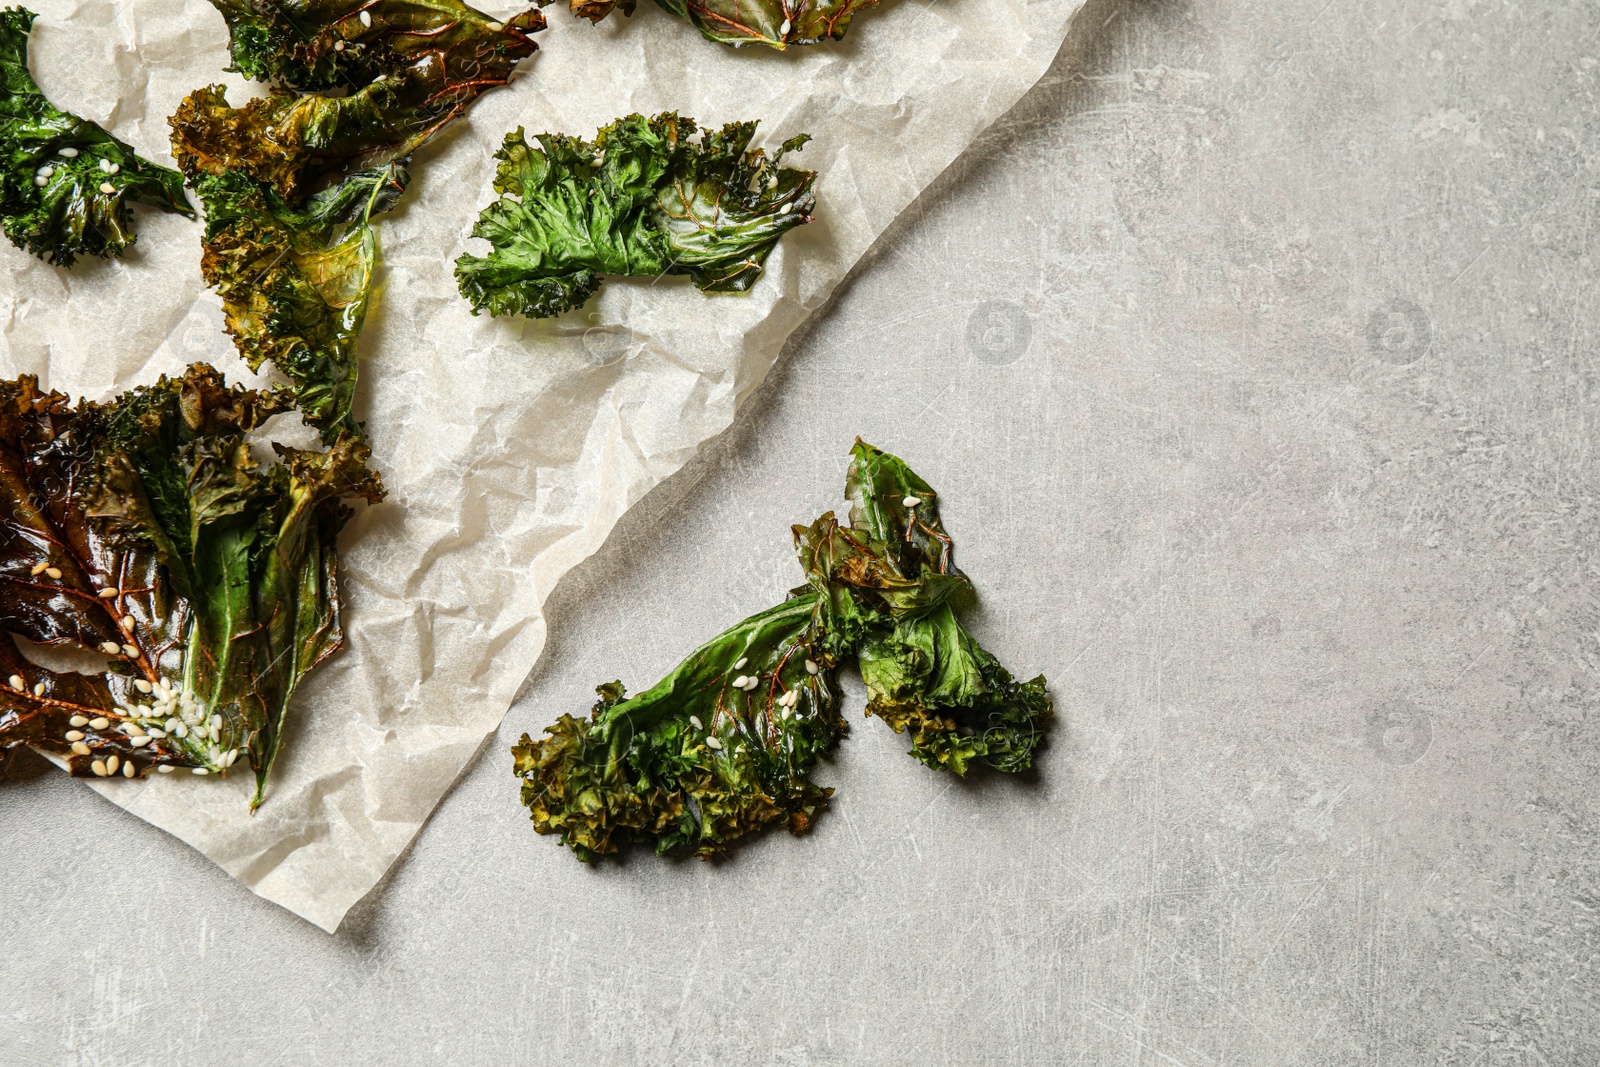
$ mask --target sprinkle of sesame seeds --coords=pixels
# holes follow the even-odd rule
[[[47,567],[45,570],[45,574],[50,578],[54,580],[60,580],[63,575],[60,569],[53,567]]]
[[[139,654],[139,650],[134,646],[130,644],[125,644],[121,646],[121,651],[127,656],[131,658],[137,658]]]
[[[20,690],[25,687],[25,680],[19,675],[12,674],[9,679],[10,688]]]
[[[131,760],[123,765],[123,775],[127,778],[134,778],[138,772],[136,766]]]
[[[743,689],[745,686],[748,679],[746,675],[740,674],[731,683],[733,687]]]
[[[108,182],[102,182],[99,188],[102,193],[107,195],[114,194],[116,190],[115,186]]]
[[[206,776],[209,772],[206,767],[197,767],[192,769],[191,773],[198,776]]]
[[[110,720],[103,716],[92,719],[87,725],[93,730],[100,731],[107,729],[110,725]]]
[[[151,693],[153,689],[152,684],[143,678],[134,680],[134,686],[139,692],[147,694]]]
[[[735,669],[743,668],[747,665],[748,661],[747,657],[742,657],[733,665]]]
[[[96,776],[105,777],[111,773],[108,768],[106,763],[100,760],[95,760],[91,765],[91,769]]]
[[[45,682],[38,682],[33,688],[33,694],[37,697],[43,697],[45,690]]]
[[[84,733],[78,730],[70,730],[63,735],[67,741],[71,742],[82,741],[86,737]]]
[[[361,23],[364,27],[370,28],[372,24],[372,17],[369,11],[363,9],[358,16]]]
[[[703,724],[698,716],[692,715],[689,718],[689,722],[698,730],[704,730]]]
[[[100,646],[101,651],[111,655],[117,654],[121,648],[114,642],[107,641],[102,643]]]
[[[158,773],[166,774],[174,772],[174,767],[169,764],[162,764],[157,767]]]
[[[82,727],[88,725],[89,721],[87,717],[80,715],[74,715],[69,720],[70,725],[77,727]]]
[[[792,27],[791,19],[785,18],[780,27],[780,36],[786,36],[790,31]]]
[[[92,753],[88,745],[82,741],[77,741],[72,744],[71,749],[73,753],[82,756],[87,756]]]
[[[76,158],[79,154],[79,150],[73,147],[64,147],[59,150],[59,155],[66,158]]]
[[[808,658],[804,663],[805,668],[808,674],[813,675],[817,675],[819,671],[818,665],[812,660]]]
[[[111,587],[107,587],[99,590],[97,595],[103,599],[108,599],[115,598],[119,592],[118,588]]]
[[[131,738],[129,744],[136,748],[142,747],[150,743],[151,737],[146,735],[136,736]]]
[[[120,763],[120,757],[113,753],[106,761],[107,770],[112,773],[115,773]]]
[[[722,750],[723,746],[719,739],[714,736],[708,736],[706,739],[707,746],[715,750]]]

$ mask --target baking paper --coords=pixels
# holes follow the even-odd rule
[[[366,421],[389,501],[360,511],[343,535],[348,647],[302,685],[264,807],[248,815],[249,775],[200,781],[187,774],[85,785],[198,849],[247,887],[329,931],[377,883],[505,713],[545,642],[541,607],[561,577],[600,545],[622,513],[724,428],[773,364],[782,344],[904,208],[1048,68],[1083,0],[942,0],[928,5],[889,0],[857,17],[845,42],[787,51],[719,46],[653,5],[594,27],[553,6],[537,52],[509,86],[490,93],[414,159],[412,187],[400,209],[376,221],[383,257],[364,338],[357,415]],[[478,211],[493,198],[491,154],[511,127],[586,135],[619,115],[675,110],[706,125],[760,118],[757,144],[770,148],[802,131],[815,138],[790,164],[818,170],[816,221],[784,236],[752,293],[706,297],[682,279],[610,281],[584,311],[542,323],[471,316],[450,271],[460,252],[486,250],[468,235]],[[138,245],[122,260],[55,269],[6,244],[0,295],[0,371],[39,373],[45,386],[98,400],[204,359],[238,380],[253,380],[222,331],[221,304],[198,277],[200,223],[137,208]],[[222,81],[235,104],[262,90],[222,71],[228,62],[224,22],[205,0],[31,0],[41,14],[32,37],[32,70],[54,103],[103,125],[151,159],[171,165],[166,118],[191,89]],[[313,440],[298,424],[279,439]],[[504,17],[517,6],[477,4]]]

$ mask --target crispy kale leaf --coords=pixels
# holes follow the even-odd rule
[[[809,828],[833,791],[812,786],[806,773],[846,730],[838,714],[837,669],[854,657],[869,691],[868,713],[911,735],[912,754],[929,766],[965,775],[977,764],[1012,773],[1029,767],[1053,708],[1042,677],[1018,683],[964,629],[954,615],[955,601],[971,594],[970,582],[953,566],[951,540],[939,521],[937,494],[897,458],[857,440],[847,481],[851,524],[842,526],[831,512],[794,531],[797,552],[809,581],[778,606],[748,618],[698,649],[659,684],[628,700],[620,681],[602,685],[589,720],[564,716],[537,742],[525,734],[512,753],[537,832],[556,834],[586,861],[617,850],[625,841],[652,843],[660,853],[688,845],[707,858],[747,834],[783,820],[797,833]]]
[[[403,166],[392,164],[358,173],[310,198],[301,209],[289,207],[273,190],[236,171],[199,175],[195,187],[206,209],[206,227],[201,265],[203,277],[222,297],[228,331],[253,371],[269,360],[292,381],[297,405],[306,419],[321,430],[325,444],[342,434],[362,432],[350,415],[358,371],[356,346],[367,308],[378,243],[370,218],[394,205],[410,180]]]
[[[838,690],[833,662],[816,646],[815,598],[808,593],[745,620],[707,642],[651,689],[628,699],[620,681],[598,687],[600,698],[587,721],[564,715],[539,742],[525,735],[513,750],[517,774],[523,778],[522,796],[540,833],[556,833],[584,860],[617,851],[620,842],[649,842],[659,854],[687,846],[703,857],[713,856],[744,835],[781,822],[798,835],[809,828],[833,791],[810,783],[808,772],[847,729],[837,712]]]
[[[214,369],[197,363],[186,374],[96,405],[41,391],[32,375],[0,383],[0,625],[26,641],[102,652],[108,659],[103,675],[48,670],[28,660],[11,640],[0,641],[0,748],[24,744],[63,754],[75,775],[140,777],[151,768],[225,774],[243,753],[253,765],[258,806],[281,739],[289,702],[302,677],[342,645],[335,537],[349,514],[342,497],[382,498],[381,484],[365,467],[366,444],[346,435],[322,453],[277,448],[282,461],[264,469],[253,460],[244,435],[290,405],[287,395],[228,388]]]
[[[781,50],[793,45],[809,45],[843,38],[855,13],[877,4],[879,0],[657,0],[660,7],[690,22],[709,40],[736,46],[755,42]],[[598,23],[617,8],[631,16],[636,0],[568,0],[573,14]],[[556,0],[539,0],[541,8]]]
[[[258,4],[217,3],[231,24],[235,65],[255,77],[278,77],[292,89],[340,89],[343,95],[311,95],[281,89],[236,109],[227,104],[223,87],[215,85],[192,92],[171,118],[173,153],[188,178],[235,169],[272,187],[286,202],[297,203],[322,182],[405,158],[487,90],[506,83],[517,63],[537,49],[529,34],[544,28],[543,15],[530,9],[501,24],[459,3],[382,0],[364,5],[265,0]],[[358,15],[363,9],[373,16],[372,28],[365,27]]]
[[[530,147],[521,128],[505,137],[494,187],[502,196],[483,211],[472,232],[494,246],[488,257],[462,255],[455,266],[459,287],[476,312],[487,308],[492,315],[552,316],[580,307],[599,288],[603,275],[639,276],[686,275],[703,291],[745,291],[759,278],[768,255],[784,232],[811,219],[815,173],[781,167],[782,157],[806,143],[803,135],[787,141],[770,161],[762,150],[749,151],[756,123],[734,123],[696,139],[697,124],[671,112],[650,119],[634,114],[601,129],[593,143],[559,134],[540,135]]]
[[[45,98],[29,73],[27,54],[30,29],[37,15],[20,7],[0,11],[0,223],[11,243],[55,264],[70,267],[78,255],[117,256],[133,241],[130,200],[194,217],[184,193],[180,174],[137,156],[132,148],[93,123],[61,111]]]

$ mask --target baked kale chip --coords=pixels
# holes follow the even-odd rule
[[[39,667],[11,640],[0,640],[0,748],[24,744],[65,755],[74,775],[140,777],[152,768],[226,774],[242,754],[248,757],[257,783],[251,809],[260,804],[293,693],[304,675],[342,646],[335,539],[349,514],[343,498],[382,499],[382,484],[366,468],[367,446],[345,435],[323,453],[276,447],[280,461],[264,469],[252,458],[246,434],[291,405],[286,394],[227,387],[216,370],[197,363],[185,374],[96,405],[41,391],[33,375],[0,384],[0,628],[25,641],[97,652],[106,657],[102,674]]]
[[[201,266],[204,279],[221,295],[228,332],[253,371],[270,361],[291,381],[296,403],[305,419],[320,429],[325,443],[332,443],[341,433],[362,433],[350,414],[358,372],[356,346],[365,317],[379,244],[370,217],[395,205],[410,177],[398,163],[358,173],[311,197],[301,208],[290,207],[271,189],[236,171],[200,175],[194,184],[207,213]]]
[[[631,276],[687,275],[704,292],[746,291],[758,280],[767,257],[783,233],[812,219],[815,173],[782,167],[782,158],[810,139],[802,134],[786,142],[770,161],[762,150],[749,150],[757,123],[734,123],[696,138],[697,124],[671,112],[650,119],[634,114],[601,129],[593,142],[558,134],[544,134],[530,147],[521,128],[505,137],[494,187],[501,196],[481,213],[472,233],[493,245],[488,256],[461,255],[455,266],[459,288],[476,311],[487,309],[493,315],[554,316],[580,307],[598,290],[604,275]]]
[[[36,14],[23,8],[0,9],[0,224],[13,244],[56,265],[71,267],[78,255],[117,256],[137,238],[132,231],[130,200],[191,217],[195,215],[185,196],[181,174],[137,156],[132,148],[95,124],[59,110],[46,99],[30,75],[27,56],[29,35]]]
[[[220,84],[200,89],[185,99],[171,119],[173,154],[187,177],[237,170],[267,185],[292,205],[339,176],[404,159],[486,91],[506,83],[518,62],[537,50],[529,35],[544,28],[543,15],[531,9],[502,24],[458,3],[439,0],[378,0],[364,5],[261,0],[254,4],[216,3],[229,20],[236,69],[282,83],[270,96],[232,108]],[[370,27],[359,17],[363,11],[372,17]],[[326,95],[305,90],[339,90]]]
[[[538,742],[525,734],[512,752],[537,832],[557,835],[585,861],[617,851],[624,842],[651,843],[658,853],[688,849],[711,858],[740,838],[777,822],[800,834],[810,827],[833,791],[810,783],[809,772],[846,731],[838,712],[838,668],[854,659],[870,695],[867,712],[910,734],[913,755],[928,766],[965,775],[977,765],[1015,773],[1029,767],[1053,711],[1043,676],[1019,683],[976,643],[954,615],[957,602],[971,595],[971,584],[952,563],[952,544],[939,519],[937,494],[897,458],[858,440],[845,491],[852,504],[847,526],[830,513],[794,530],[797,553],[809,580],[783,603],[745,620],[709,641],[647,692],[628,699],[620,682],[599,686],[600,700],[585,721],[566,714]]]
[[[844,38],[854,14],[877,4],[879,0],[657,0],[658,6],[690,22],[709,40],[736,46],[755,43],[782,50],[792,45],[808,45]],[[635,8],[635,0],[568,0],[572,14],[598,23],[616,9],[630,16]],[[538,0],[542,8],[557,0]]]

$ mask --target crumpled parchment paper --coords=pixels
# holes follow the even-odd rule
[[[622,513],[725,427],[774,362],[782,344],[905,206],[1048,68],[1083,0],[892,0],[857,17],[845,42],[779,52],[714,45],[652,4],[594,27],[553,6],[538,51],[509,86],[482,97],[465,118],[417,154],[405,205],[377,221],[383,260],[364,337],[359,416],[366,421],[390,500],[360,512],[343,535],[348,646],[302,686],[265,806],[248,815],[248,776],[200,781],[186,775],[87,785],[201,851],[249,888],[329,931],[384,874],[504,714],[544,645],[543,603],[561,577],[600,545]],[[682,279],[610,282],[584,312],[540,323],[473,317],[453,285],[453,258],[483,245],[467,236],[478,211],[491,199],[492,153],[508,128],[585,134],[625,113],[676,110],[706,125],[759,117],[758,145],[808,131],[815,138],[791,164],[818,170],[816,221],[785,236],[751,294],[705,297]],[[198,277],[200,223],[136,208],[139,244],[124,260],[56,270],[7,245],[0,252],[0,372],[39,374],[45,386],[98,399],[205,359],[239,381],[252,379],[222,331],[220,304]],[[262,90],[222,71],[228,62],[224,23],[205,0],[29,0],[40,15],[31,43],[34,74],[56,104],[99,122],[150,158],[171,165],[166,118],[190,89],[222,81],[235,103]],[[519,7],[497,1],[476,6],[507,16]]]

